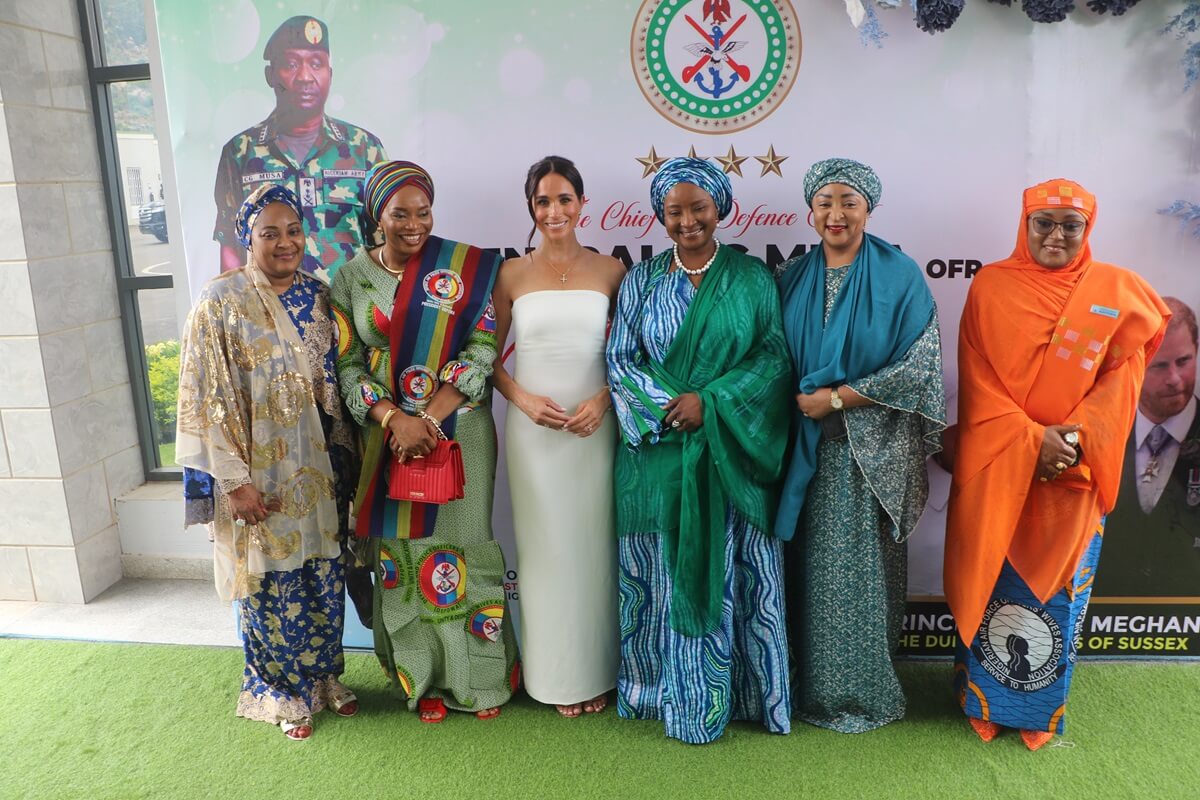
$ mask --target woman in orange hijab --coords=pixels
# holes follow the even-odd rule
[[[1124,446],[1133,421],[1145,366],[1161,341],[1169,311],[1147,283],[1132,271],[1092,260],[1088,241],[1096,219],[1096,198],[1075,182],[1057,178],[1025,190],[1015,250],[1009,258],[984,267],[973,280],[964,308],[959,337],[959,412],[946,543],[944,588],[960,634],[955,673],[956,691],[974,729],[986,743],[1004,727],[1019,729],[1028,748],[1037,749],[1063,730],[1065,704],[1102,539],[1104,520],[1117,496]]]

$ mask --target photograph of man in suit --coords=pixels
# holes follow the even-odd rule
[[[1196,312],[1176,297],[1163,297],[1172,314],[1162,344],[1147,367],[1134,427],[1128,442],[1117,506],[1107,517],[1100,567],[1097,572],[1096,593],[1103,596],[1168,597],[1200,597],[1200,417],[1196,392],[1198,333]]]

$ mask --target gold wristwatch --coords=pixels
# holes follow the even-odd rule
[[[844,402],[840,396],[837,389],[833,387],[830,394],[830,406],[836,411],[842,410],[844,406]]]

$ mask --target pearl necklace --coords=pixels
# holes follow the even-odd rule
[[[689,269],[684,265],[679,256],[677,243],[673,247],[673,256],[675,266],[684,273],[690,276],[695,276],[704,274],[712,266],[719,252],[721,244],[719,240],[714,240],[716,246],[713,254],[703,266],[697,269]]]

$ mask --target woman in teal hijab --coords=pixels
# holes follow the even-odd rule
[[[722,245],[714,236],[718,222],[730,212],[733,191],[725,174],[708,161],[679,157],[666,163],[652,181],[650,201],[675,246],[632,268],[621,286],[607,351],[610,387],[625,446],[618,447],[615,470],[622,659],[618,674],[618,712],[623,718],[663,720],[667,735],[695,745],[718,739],[730,719],[757,720],[773,733],[788,733],[791,715],[782,577],[782,543],[769,534],[787,441],[790,371],[783,339],[778,295],[763,262]]]
[[[906,541],[923,511],[928,492],[926,458],[939,450],[946,417],[936,307],[917,264],[893,245],[865,231],[869,216],[879,202],[883,187],[871,167],[849,159],[829,159],[813,165],[805,176],[805,198],[822,245],[785,264],[780,280],[785,336],[796,375],[792,454],[776,520],[776,534],[787,541],[786,576],[792,647],[796,665],[793,690],[797,718],[844,733],[865,732],[903,717],[906,701],[890,660],[900,636],[906,593]]]

